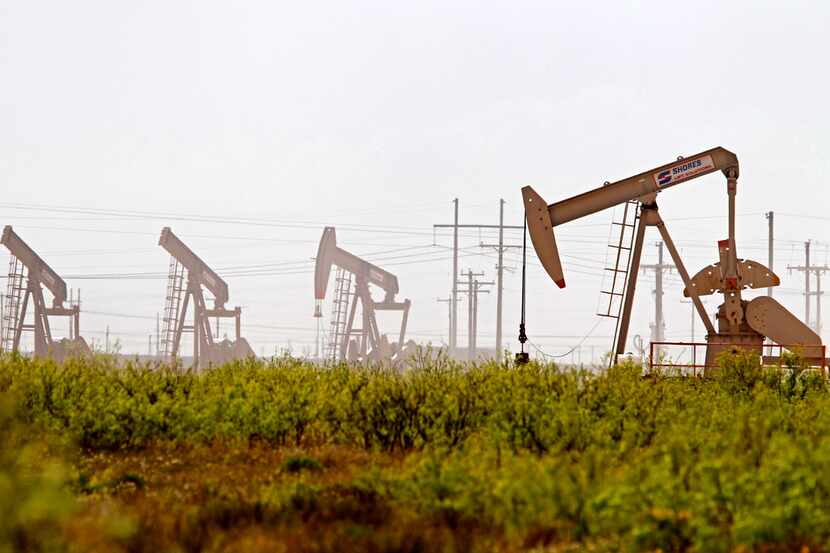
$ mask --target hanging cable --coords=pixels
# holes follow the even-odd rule
[[[591,329],[579,340],[579,342],[566,352],[558,355],[549,354],[544,351],[538,346],[532,342],[529,342],[532,347],[540,354],[546,358],[555,359],[566,357],[578,349],[577,348],[581,347],[588,338],[591,337],[593,333],[602,321],[602,319],[598,319]]]
[[[529,353],[525,351],[524,346],[527,341],[525,326],[526,318],[526,245],[527,240],[526,221],[526,213],[523,222],[522,267],[521,300],[521,317],[519,327],[519,333],[518,338],[521,345],[521,351],[515,355],[515,364],[522,365],[529,362]]]

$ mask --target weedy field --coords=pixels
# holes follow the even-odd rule
[[[625,365],[597,374],[561,369],[551,365],[460,365],[426,356],[403,374],[381,369],[313,366],[290,358],[237,363],[199,373],[168,367],[117,366],[106,357],[60,365],[10,356],[0,358],[0,551],[283,551],[287,552],[648,551],[820,551],[830,549],[830,391],[827,381],[790,360],[790,371],[768,373],[747,356],[724,357],[718,377],[704,380],[642,375],[640,367]]]

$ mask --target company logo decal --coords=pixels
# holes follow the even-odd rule
[[[714,170],[715,166],[710,155],[700,157],[688,160],[683,160],[676,165],[654,174],[654,180],[658,187],[663,187],[675,184],[682,181],[687,180],[701,174]]]

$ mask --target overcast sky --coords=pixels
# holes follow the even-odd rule
[[[409,326],[416,341],[447,341],[447,306],[435,300],[450,293],[449,232],[433,233],[432,224],[452,221],[452,198],[460,198],[462,223],[498,223],[498,198],[507,200],[506,223],[521,224],[521,185],[530,184],[550,203],[720,144],[738,154],[741,164],[738,198],[738,255],[767,263],[765,211],[776,211],[776,271],[783,280],[777,297],[803,318],[803,274],[788,274],[787,264],[803,264],[803,241],[813,240],[813,262],[828,262],[829,89],[826,68],[830,6],[825,2],[427,2],[37,1],[5,0],[0,8],[0,224],[9,224],[83,295],[82,334],[100,341],[107,326],[128,352],[144,352],[164,302],[167,254],[156,245],[161,227],[168,225],[229,282],[230,304],[243,306],[243,331],[259,354],[290,345],[297,354],[314,341],[312,261],[323,225],[337,225],[340,245],[397,273],[402,296],[414,301]],[[549,354],[562,354],[593,329],[584,343],[599,352],[610,347],[611,324],[595,324],[612,213],[604,212],[556,229],[569,287],[558,291],[531,254],[528,278],[528,334]],[[711,175],[669,190],[659,198],[662,213],[691,273],[717,260],[716,240],[726,237],[726,189],[721,175]],[[682,304],[678,276],[669,274],[665,298],[668,338],[689,340],[690,306]],[[513,350],[519,314],[520,253],[513,248],[508,255],[504,330]],[[465,232],[461,265],[494,277],[494,252],[478,246],[495,238],[492,233]],[[653,276],[643,277],[631,332],[648,337],[653,308]],[[495,333],[495,293],[480,298],[479,345],[492,345]],[[654,262],[658,235],[649,230],[645,263]],[[459,344],[466,343],[466,304],[461,305]],[[509,243],[520,244],[521,233],[509,231]]]

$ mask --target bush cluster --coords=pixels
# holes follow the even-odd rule
[[[608,550],[727,551],[754,548],[777,550],[826,549],[830,544],[830,399],[826,380],[790,357],[785,371],[764,370],[751,356],[725,356],[715,378],[704,379],[642,374],[640,366],[624,365],[597,373],[562,370],[552,365],[505,366],[494,363],[462,366],[441,359],[401,373],[381,368],[319,367],[292,358],[240,362],[197,373],[173,367],[116,366],[106,359],[54,363],[0,356],[0,394],[15,398],[17,415],[27,423],[72,437],[88,451],[139,448],[156,441],[209,443],[216,440],[298,447],[333,444],[405,455],[403,468],[370,470],[352,484],[368,497],[414,511],[456,528],[470,523],[496,529],[531,548],[554,542],[585,543]],[[281,487],[271,504],[318,504],[328,491],[298,482],[303,502]],[[299,456],[274,469],[301,479],[326,469],[314,460]]]

